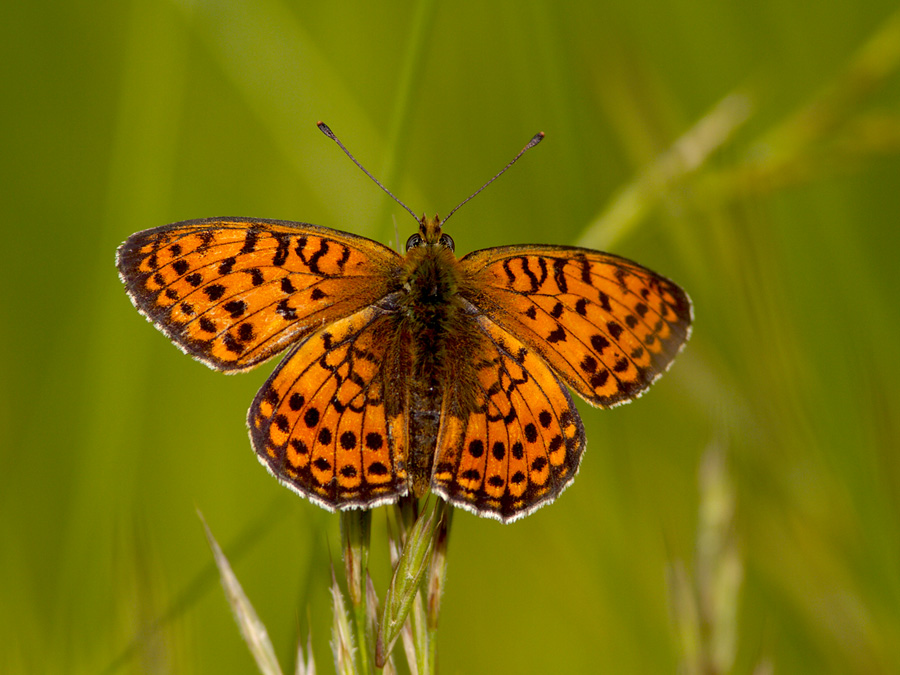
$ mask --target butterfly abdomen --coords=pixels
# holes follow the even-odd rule
[[[465,326],[468,319],[463,313],[459,290],[460,275],[458,263],[452,251],[438,246],[429,246],[410,250],[407,255],[403,278],[403,296],[400,302],[399,313],[400,331],[408,336],[410,373],[409,382],[409,443],[407,466],[412,492],[420,497],[429,490],[436,440],[438,436],[444,392],[442,384],[446,382],[448,373],[459,370],[459,364],[451,363],[459,358],[458,343],[466,333]]]

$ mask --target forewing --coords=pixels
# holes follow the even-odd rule
[[[286,486],[328,509],[365,508],[394,501],[407,492],[405,420],[396,397],[401,393],[395,388],[385,387],[384,365],[389,359],[389,320],[381,309],[372,305],[312,334],[288,354],[256,396],[248,415],[251,441],[262,463]],[[389,431],[394,425],[399,429],[396,435]]]
[[[449,382],[445,396],[432,480],[432,490],[454,504],[475,513],[507,522],[515,520],[554,500],[574,479],[585,445],[585,435],[581,420],[569,394],[541,357],[520,340],[484,316],[476,318],[481,330],[481,343],[472,356],[474,380]]]
[[[227,371],[251,369],[317,328],[349,314],[383,297],[401,258],[390,249],[372,240],[314,225],[271,220],[214,218],[176,223],[131,235],[117,251],[117,267],[135,307],[185,352],[215,369]]]
[[[689,337],[692,318],[691,302],[686,293],[673,282],[630,260],[588,249],[550,246],[497,247],[471,253],[461,260],[466,280],[464,294],[479,310],[522,339],[529,348],[541,355],[563,380],[591,404],[607,408],[636,398],[668,368]]]

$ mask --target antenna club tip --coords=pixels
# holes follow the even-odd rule
[[[335,140],[335,135],[328,126],[321,120],[316,123],[318,128],[327,136]]]
[[[527,146],[529,148],[533,147],[543,140],[545,133],[541,131],[534,135],[532,139],[529,142]]]

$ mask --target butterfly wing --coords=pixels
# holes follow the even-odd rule
[[[464,293],[470,302],[508,332],[520,337],[527,347],[540,355],[571,388],[593,405],[607,408],[639,397],[669,366],[689,337],[693,311],[687,294],[673,282],[627,259],[583,248],[550,246],[513,246],[487,249],[470,253],[461,260],[466,280]]]
[[[432,480],[432,490],[454,504],[478,514],[509,522],[522,517],[556,498],[574,480],[585,444],[585,435],[581,420],[569,394],[541,357],[520,340],[484,316],[475,319],[480,330],[480,344],[472,346],[477,358],[472,365],[472,379],[450,381],[445,395]]]
[[[311,334],[292,350],[275,370],[254,400],[248,415],[251,441],[262,463],[287,487],[331,510],[357,507],[366,508],[394,501],[407,492],[405,413],[402,407],[402,387],[394,386],[389,374],[394,331],[388,312],[377,306],[369,306]]]
[[[117,268],[135,307],[185,352],[217,370],[236,371],[252,368],[314,330],[374,302],[387,295],[392,273],[402,263],[399,255],[376,241],[314,225],[275,220],[214,218],[181,222],[137,233],[124,242],[117,252]]]

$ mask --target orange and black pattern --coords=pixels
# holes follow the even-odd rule
[[[184,351],[218,371],[248,370],[286,349],[288,353],[254,399],[248,418],[251,442],[260,459],[282,483],[327,509],[367,508],[431,490],[459,507],[508,523],[555,499],[575,478],[586,442],[582,423],[565,384],[594,406],[611,407],[634,399],[668,368],[690,335],[691,300],[676,284],[633,262],[609,254],[574,247],[518,246],[485,249],[457,259],[439,220],[422,218],[404,257],[369,239],[308,224],[269,220],[220,218],[181,222],[135,234],[120,247],[116,264],[135,307]]]

